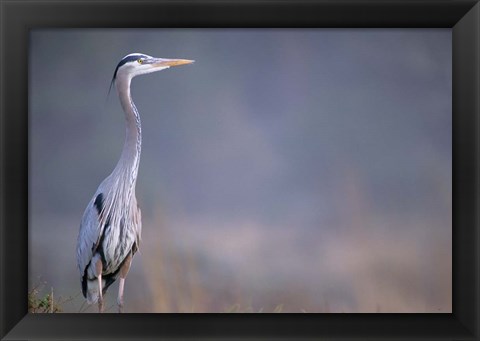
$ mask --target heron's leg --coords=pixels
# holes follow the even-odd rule
[[[99,294],[98,303],[99,313],[103,313],[104,309],[103,295],[102,290],[102,263],[100,259],[96,264],[96,272],[98,283],[98,288]]]
[[[123,304],[124,306],[123,296],[124,288],[125,278],[120,278],[119,284],[118,301],[117,299],[118,305],[118,311],[119,313],[123,313]]]
[[[98,277],[98,284],[99,296],[98,301],[99,313],[103,313],[104,307],[103,297],[102,290],[102,276],[101,273]]]
[[[119,313],[123,313],[123,308],[124,302],[123,298],[124,290],[125,279],[129,271],[131,264],[132,256],[131,252],[125,260],[120,270],[120,274],[119,289],[117,302],[118,304],[118,309]]]

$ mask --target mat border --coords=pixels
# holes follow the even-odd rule
[[[479,277],[478,180],[478,129],[480,81],[479,54],[480,7],[477,1],[464,0],[322,1],[265,0],[261,1],[90,1],[0,0],[0,78],[0,243],[0,337],[4,340],[41,340],[48,339],[81,340],[156,339],[166,340],[195,339],[302,339],[325,338],[337,340],[374,338],[477,340],[479,336]],[[28,40],[30,28],[77,27],[113,28],[118,27],[424,27],[452,27],[453,53],[453,314],[123,314],[27,314],[28,220]]]

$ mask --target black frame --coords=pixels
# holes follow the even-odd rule
[[[479,339],[479,239],[477,204],[479,188],[478,180],[480,64],[480,4],[475,0],[346,0],[308,0],[218,1],[213,0],[151,1],[94,1],[0,0],[1,45],[0,142],[0,182],[1,194],[0,217],[1,264],[0,279],[0,337],[5,340],[50,339],[228,339],[249,338],[274,339],[279,338],[296,340],[318,338],[341,339],[440,339],[473,340]],[[453,314],[122,314],[27,314],[28,220],[28,51],[29,29],[42,27],[277,27],[453,27],[453,300]]]

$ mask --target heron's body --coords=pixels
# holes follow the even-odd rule
[[[77,244],[77,262],[80,273],[83,293],[89,304],[99,302],[99,310],[103,311],[103,295],[111,284],[120,277],[118,301],[120,311],[123,305],[123,293],[125,278],[128,273],[133,256],[139,248],[141,236],[141,212],[135,196],[135,188],[141,152],[141,126],[140,117],[131,97],[130,88],[131,81],[134,76],[166,69],[171,66],[186,64],[193,62],[188,60],[164,59],[155,58],[142,54],[130,54],[122,59],[115,70],[114,79],[122,107],[125,113],[126,125],[126,134],[125,143],[119,160],[113,171],[100,185],[86,208],[81,223]]]

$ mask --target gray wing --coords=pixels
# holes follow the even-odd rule
[[[77,264],[81,276],[83,276],[85,270],[92,258],[97,246],[103,231],[103,224],[100,224],[99,217],[99,213],[103,197],[103,193],[96,193],[89,203],[83,215],[80,227],[80,229],[77,241]]]

